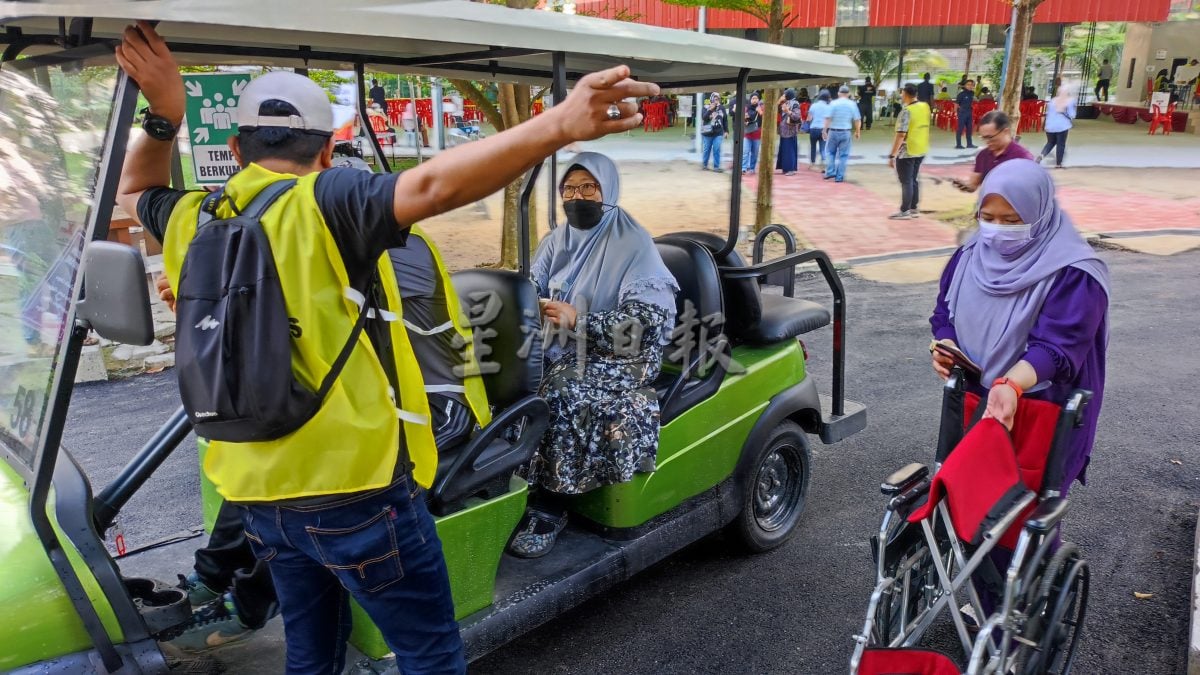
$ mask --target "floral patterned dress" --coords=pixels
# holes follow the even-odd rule
[[[662,339],[669,314],[657,305],[629,299],[616,309],[578,315],[576,329],[565,336],[561,330],[547,335],[547,347],[553,341],[565,347],[556,354],[551,350],[540,393],[549,403],[551,423],[537,452],[525,475],[532,482],[554,493],[580,494],[605,485],[630,481],[635,473],[655,471],[659,426],[659,404],[652,383],[659,373],[663,352]]]

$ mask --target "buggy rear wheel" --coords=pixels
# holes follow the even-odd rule
[[[793,533],[804,507],[808,487],[811,456],[805,432],[795,423],[785,420],[775,427],[765,443],[756,450],[737,479],[743,495],[743,507],[728,530],[751,552],[764,552],[782,545]]]
[[[1064,543],[1048,565],[1040,587],[1039,601],[1044,603],[1044,610],[1031,617],[1027,626],[1034,630],[1026,630],[1026,637],[1035,640],[1038,645],[1027,652],[1021,672],[1025,675],[1068,675],[1071,670],[1079,636],[1086,616],[1090,582],[1090,569],[1075,545]]]

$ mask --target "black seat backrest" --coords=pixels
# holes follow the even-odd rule
[[[655,240],[659,254],[681,288],[676,297],[676,325],[685,322],[689,314],[694,318],[692,332],[699,346],[701,338],[711,340],[724,331],[724,303],[716,263],[707,248],[693,241],[667,236]],[[675,339],[666,349],[665,357],[669,362],[679,340]],[[715,315],[719,317],[705,327],[699,320]],[[705,328],[703,336],[701,328]]]
[[[454,273],[451,278],[460,300],[463,313],[468,317],[473,328],[477,361],[479,362],[490,404],[499,411],[524,397],[537,393],[541,382],[543,361],[539,304],[536,291],[532,283],[520,274],[505,270],[473,269]]]
[[[742,333],[758,324],[762,317],[763,311],[758,283],[752,279],[720,279],[726,311],[726,330],[732,340],[740,343]],[[725,237],[707,232],[684,232],[667,235],[661,239],[685,239],[702,245],[714,255],[725,246]],[[736,248],[718,258],[714,258],[716,265],[720,267],[747,267],[746,261]]]

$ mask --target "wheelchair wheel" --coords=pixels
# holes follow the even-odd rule
[[[911,621],[934,602],[939,594],[936,590],[938,583],[936,571],[930,552],[923,538],[914,539],[884,572],[886,576],[897,579],[890,592],[880,603],[875,613],[875,644],[887,646],[900,636],[905,624]]]
[[[782,545],[792,534],[803,510],[809,481],[810,451],[805,433],[795,422],[785,421],[775,427],[765,443],[749,457],[737,480],[743,492],[743,508],[729,527],[729,531],[751,552],[764,552]]]
[[[1071,544],[1064,544],[1048,564],[1039,589],[1040,611],[1030,617],[1024,637],[1036,641],[1036,646],[1028,651],[1019,670],[1024,675],[1067,675],[1071,670],[1079,636],[1085,619],[1090,585],[1090,569],[1077,548]]]

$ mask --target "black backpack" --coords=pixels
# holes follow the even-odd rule
[[[228,219],[215,218],[215,209],[224,192],[213,193],[202,201],[198,227],[183,263],[177,290],[176,366],[182,401],[197,435],[206,439],[231,442],[275,440],[295,431],[315,415],[349,357],[368,317],[370,303],[365,301],[350,336],[316,393],[295,379],[291,364],[291,325],[270,244],[259,220],[281,194],[292,188],[296,180],[282,180],[264,187],[240,213],[230,200],[236,215]],[[374,278],[363,296],[373,298]]]

